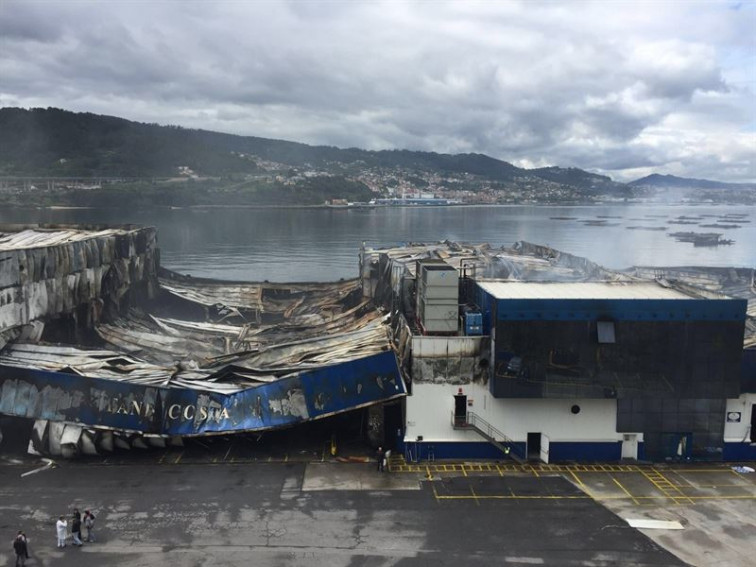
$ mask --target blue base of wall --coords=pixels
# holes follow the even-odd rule
[[[723,448],[722,459],[725,461],[756,461],[756,446],[748,443],[725,443]]]
[[[621,458],[621,453],[622,441],[617,442],[597,443],[553,442],[549,443],[549,462],[572,461],[619,461]]]
[[[415,461],[426,461],[432,458],[436,460],[451,459],[481,459],[504,460],[510,458],[490,443],[484,442],[409,442],[398,445],[397,450],[403,453],[408,460]],[[619,461],[621,457],[621,441],[600,443],[574,442],[551,442],[549,446],[549,462],[582,461],[586,462],[607,461]],[[521,456],[526,454],[526,443],[514,443],[513,452]],[[642,452],[641,446],[638,453]]]

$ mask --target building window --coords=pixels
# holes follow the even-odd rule
[[[613,344],[616,342],[615,335],[615,329],[613,321],[598,321],[597,325],[598,343],[603,344]]]

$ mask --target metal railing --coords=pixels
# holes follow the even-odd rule
[[[524,460],[525,456],[521,454],[515,442],[488,422],[473,412],[467,412],[464,417],[456,415],[452,410],[452,424],[454,428],[463,429],[473,429],[490,442],[498,447],[507,454],[511,452],[516,456],[515,460]]]

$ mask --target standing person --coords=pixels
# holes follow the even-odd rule
[[[64,516],[60,516],[58,521],[56,522],[57,540],[57,547],[62,548],[66,547],[67,526],[67,522],[64,518]]]
[[[26,532],[21,531],[19,532],[23,538],[26,548],[25,559],[29,559],[29,541],[25,533]]]
[[[83,521],[86,532],[86,542],[95,542],[94,531],[94,523],[95,517],[90,510],[85,510]]]
[[[82,546],[84,544],[81,540],[81,525],[82,527],[81,515],[78,509],[75,508],[74,510],[71,529],[72,533],[73,543],[78,546]]]
[[[13,543],[13,546],[16,557],[15,567],[24,567],[26,562],[27,554],[27,544],[26,539],[22,532],[19,532]]]
[[[377,469],[379,472],[383,472],[384,468],[384,459],[385,455],[382,446],[379,446],[377,451],[377,455],[378,461]]]

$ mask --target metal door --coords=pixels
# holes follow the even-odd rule
[[[623,434],[623,439],[621,451],[621,459],[628,459],[637,460],[638,446],[638,436],[635,434]]]
[[[542,433],[541,435],[540,458],[543,463],[549,463],[549,439],[547,435]]]

